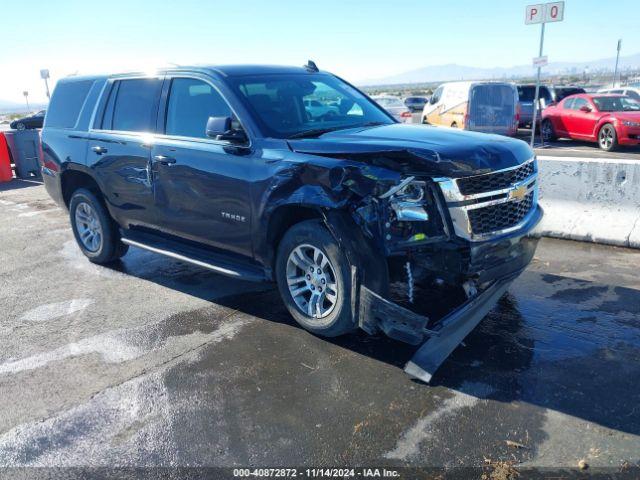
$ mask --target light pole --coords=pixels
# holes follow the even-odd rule
[[[30,107],[28,99],[29,92],[27,91],[23,91],[23,95],[24,95],[27,107],[27,112],[30,112]]]
[[[50,100],[50,93],[48,83],[48,79],[50,78],[49,71],[48,69],[43,69],[41,70],[40,71],[40,75],[43,80],[44,80],[46,89],[46,94],[48,99]]]
[[[613,81],[613,86],[615,89],[618,75],[618,73],[619,57],[621,48],[621,44],[622,40],[620,39],[619,38],[617,45],[617,52],[615,65]]]

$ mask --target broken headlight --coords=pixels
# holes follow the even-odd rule
[[[394,211],[397,221],[406,222],[420,222],[429,220],[429,216],[424,207],[426,195],[426,184],[422,181],[417,181],[412,177],[408,177],[398,184],[388,190],[379,197],[382,199],[388,199],[392,210]]]

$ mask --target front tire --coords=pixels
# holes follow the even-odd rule
[[[103,203],[90,191],[86,189],[79,189],[72,194],[69,207],[70,219],[73,232],[78,245],[84,254],[92,263],[105,264],[112,262],[126,254],[128,246],[122,243],[117,226],[108,213]]]
[[[20,122],[16,124],[16,130],[17,130],[21,131],[26,130],[26,125],[24,123]]]
[[[618,147],[618,143],[617,134],[615,128],[612,124],[604,124],[601,128],[598,134],[598,144],[601,149],[608,152],[616,150]]]
[[[328,337],[334,337],[353,331],[355,327],[351,312],[351,282],[350,267],[347,257],[331,234],[319,220],[308,220],[295,225],[286,232],[278,247],[275,269],[278,286],[282,299],[293,318],[305,329],[315,334]]]

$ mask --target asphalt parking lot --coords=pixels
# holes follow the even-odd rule
[[[287,314],[272,286],[234,281],[190,265],[135,249],[111,269],[88,264],[74,243],[65,212],[55,206],[39,183],[14,180],[0,186],[1,297],[0,302],[0,465],[5,466],[143,466],[352,465],[475,466],[504,460],[518,466],[575,468],[582,458],[592,467],[619,469],[640,462],[640,251],[543,238],[532,266],[511,286],[509,293],[438,371],[431,386],[410,380],[401,369],[415,348],[384,338],[357,334],[332,340],[315,337],[298,327]]]

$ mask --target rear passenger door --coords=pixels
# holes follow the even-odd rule
[[[159,135],[152,150],[152,169],[154,181],[156,207],[162,220],[162,229],[166,233],[249,257],[252,257],[250,186],[252,155],[248,145],[240,146],[206,137],[206,125],[209,117],[236,117],[227,101],[209,79],[201,76],[185,76],[181,74],[166,79],[162,97],[160,129],[164,134]]]
[[[128,228],[139,226],[144,227],[157,228],[159,220],[155,206],[150,163],[151,149],[154,138],[158,107],[163,78],[159,77],[149,78],[139,78],[119,79],[109,82],[103,101],[89,138],[87,154],[87,163],[92,169],[108,200],[107,204],[112,215],[121,226]]]

